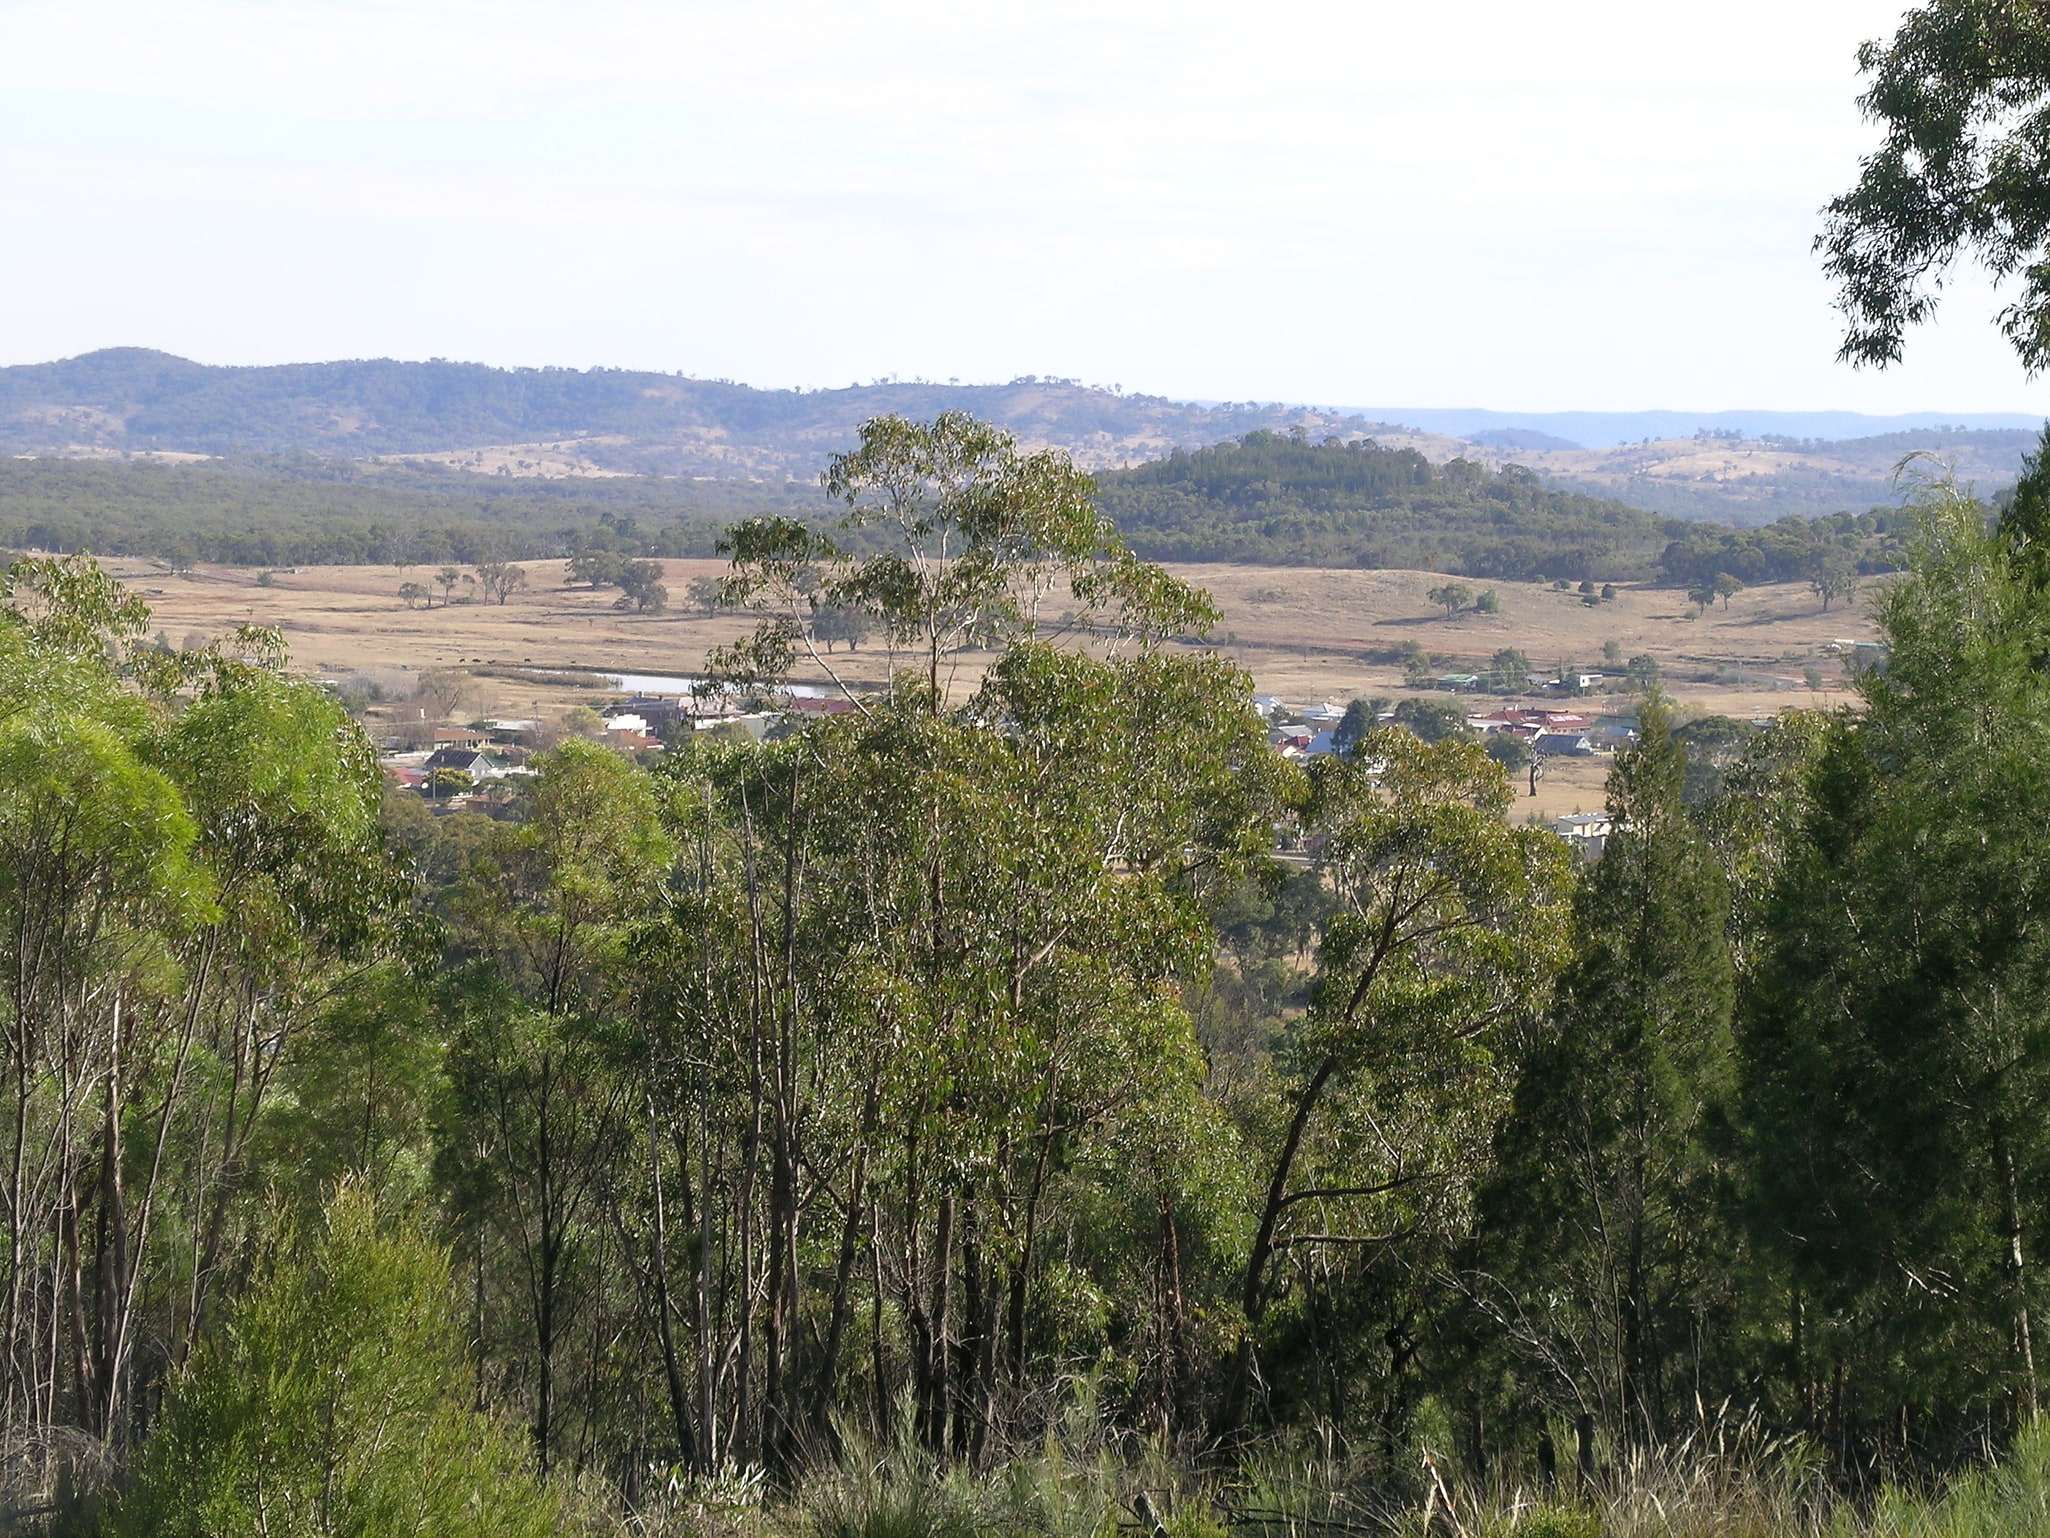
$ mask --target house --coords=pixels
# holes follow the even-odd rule
[[[1468,673],[1448,673],[1437,678],[1435,682],[1438,687],[1456,691],[1467,691],[1477,688],[1481,681],[1479,675]]]
[[[1613,821],[1607,813],[1574,814],[1558,818],[1553,826],[1555,832],[1567,841],[1583,859],[1597,858],[1605,847],[1606,841],[1613,831]]]
[[[468,774],[473,784],[482,783],[485,779],[498,777],[502,772],[496,762],[487,754],[469,748],[448,747],[438,749],[427,757],[420,767],[423,779],[431,779],[436,771],[450,770]]]
[[[1542,756],[1588,756],[1594,751],[1590,736],[1584,732],[1563,732],[1547,730],[1539,733],[1532,744],[1534,751]]]
[[[443,727],[434,729],[433,742],[437,748],[480,749],[486,745],[488,732],[468,727]]]

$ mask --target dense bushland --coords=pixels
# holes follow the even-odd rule
[[[847,542],[775,516],[735,526],[726,596],[762,623],[721,665],[756,690],[817,644],[820,617],[862,612],[900,663],[893,690],[768,742],[687,741],[649,768],[579,740],[544,756],[507,816],[445,815],[384,789],[363,733],[258,630],[175,655],[149,647],[144,608],[84,560],[17,562],[0,639],[0,1383],[7,1508],[77,1532],[517,1532],[596,1523],[823,1533],[1094,1532],[1135,1520],[1175,1534],[1412,1522],[1450,1502],[1467,1531],[1645,1531],[1660,1500],[1691,1491],[1705,1530],[1945,1531],[1946,1511],[1875,1493],[2022,1443],[2024,1460],[1947,1498],[2005,1510],[2041,1497],[2036,1351],[2050,1224],[2041,824],[2050,813],[2044,494],[2026,485],[1996,530],[1967,498],[1932,499],[1882,611],[1894,652],[1856,714],[1783,718],[1690,800],[1685,741],[1656,697],[1611,778],[1617,832],[1592,866],[1517,817],[1504,773],[1476,744],[1379,727],[1304,772],[1271,754],[1243,672],[1159,640],[1202,625],[1207,601],[1125,550],[1076,471],[968,418],[876,422],[830,472]],[[1001,653],[972,695],[946,673],[967,637]],[[1092,638],[1063,646],[1046,611]]]

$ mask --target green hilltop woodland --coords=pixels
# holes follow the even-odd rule
[[[1618,503],[1551,488],[1515,466],[1496,472],[1462,461],[1435,467],[1413,451],[1261,433],[1095,478],[1099,503],[1137,552],[1150,559],[1406,567],[1496,579],[1661,577],[1693,587],[1727,574],[1747,583],[1806,579],[1825,546],[1867,572],[1895,568],[1908,515],[1895,509],[1738,529],[1656,516]],[[202,464],[48,458],[0,458],[0,546],[258,566],[538,559],[608,548],[644,557],[708,557],[725,522],[754,513],[791,513],[822,524],[830,507],[814,483],[626,476],[551,479],[491,477],[435,467],[398,467],[296,454],[246,455]]]
[[[1806,578],[1822,548],[1841,548],[1864,570],[1893,569],[1909,515],[1889,510],[1816,519],[1788,518],[1759,529],[1736,530],[1648,513],[1620,502],[1548,487],[1535,473],[1512,465],[1497,472],[1461,459],[1436,467],[1414,450],[1383,448],[1370,440],[1309,442],[1306,437],[1264,432],[1097,477],[1101,505],[1133,547],[1149,558],[1418,569],[1513,581],[1547,576],[1597,580],[1658,574],[1675,583],[1707,582],[1724,572],[1748,583]]]
[[[1108,533],[1087,476],[968,417],[874,421],[828,474],[861,551],[777,513],[732,526],[729,592],[760,624],[717,665],[749,691],[771,691],[829,615],[857,611],[911,654],[893,687],[764,739],[693,729],[639,758],[572,735],[470,807],[443,814],[384,783],[370,740],[336,695],[289,676],[278,636],[247,628],[184,652],[152,645],[147,607],[85,559],[16,561],[0,611],[0,1184],[0,1501],[12,1528],[73,1536],[739,1534],[751,1538],[1093,1538],[1129,1526],[1174,1538],[1450,1531],[1477,1538],[2038,1532],[2049,1471],[2037,1344],[2050,1303],[2050,845],[2050,475],[2027,480],[2000,519],[1953,491],[1919,509],[1906,572],[1878,601],[1892,660],[1860,678],[1864,710],[1682,728],[1654,694],[1608,782],[1615,829],[1597,862],[1523,819],[1506,773],[1467,733],[1368,726],[1343,758],[1280,759],[1233,663],[1161,642],[1215,620],[1208,601]],[[998,653],[971,701],[948,707],[944,671],[966,636]],[[1065,648],[1032,622],[1046,594],[1107,647]],[[914,558],[938,534],[962,557],[942,569]]]

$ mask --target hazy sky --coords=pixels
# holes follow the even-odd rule
[[[1993,296],[1967,283],[1888,374],[1856,374],[1834,362],[1836,320],[1809,249],[1821,203],[1848,183],[1873,133],[1856,117],[1853,48],[1899,16],[1886,0],[1726,0],[1718,5],[1509,0],[1304,0],[1288,7],[1192,0],[664,0],[217,0],[0,0],[0,363],[137,343],[223,363],[382,355],[655,368],[769,384],[837,385],[889,375],[988,380],[1035,372],[1188,397],[1516,409],[1681,407],[2028,410],[2050,405],[2050,381],[2027,382],[1990,325]]]

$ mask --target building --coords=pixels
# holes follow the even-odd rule
[[[1607,813],[1574,814],[1558,818],[1553,826],[1555,832],[1566,840],[1583,859],[1594,859],[1602,853],[1607,839],[1613,832],[1613,821]]]

